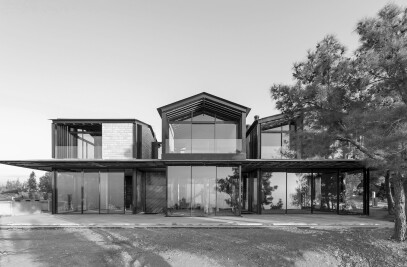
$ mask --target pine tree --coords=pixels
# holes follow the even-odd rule
[[[293,86],[281,85],[272,85],[271,90],[272,97],[276,102],[276,107],[289,117],[301,116],[303,120],[303,125],[296,134],[299,138],[292,138],[302,142],[295,145],[302,148],[303,157],[334,158],[352,158],[365,159],[369,167],[389,172],[395,189],[394,206],[396,218],[394,238],[400,241],[405,240],[407,227],[406,222],[405,192],[407,173],[407,11],[393,5],[387,5],[379,12],[377,17],[363,20],[357,26],[361,44],[353,57],[345,57],[345,47],[332,36],[328,36],[318,43],[314,51],[309,51],[305,61],[294,64],[294,77],[296,82]]]

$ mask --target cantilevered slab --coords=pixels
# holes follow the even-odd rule
[[[303,171],[314,169],[333,169],[352,170],[364,168],[363,162],[355,160],[251,160],[163,160],[152,159],[114,160],[104,160],[60,159],[51,159],[47,160],[16,160],[0,161],[0,164],[10,165],[13,166],[46,171],[61,170],[90,169],[129,169],[133,168],[150,169],[165,169],[166,166],[184,166],[188,165],[199,166],[242,166],[242,171],[251,171],[257,169],[268,169],[276,171],[281,171],[288,169]]]

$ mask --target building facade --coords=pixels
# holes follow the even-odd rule
[[[265,214],[284,213],[313,213],[368,214],[368,194],[369,172],[360,161],[345,159],[328,159],[314,160],[302,158],[300,141],[294,133],[301,128],[301,117],[290,121],[284,115],[256,118],[251,126],[246,125],[246,118],[251,109],[207,93],[201,93],[156,109],[162,119],[162,141],[158,142],[150,125],[134,119],[52,119],[52,160],[0,161],[0,163],[53,172],[52,214],[70,213],[93,214],[117,213],[122,214],[160,213],[170,216],[188,216],[239,215],[243,213]]]

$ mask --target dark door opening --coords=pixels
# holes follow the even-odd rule
[[[133,203],[132,205],[133,199],[133,180],[132,176],[125,176],[125,208],[126,212],[131,212],[132,214],[133,208]]]

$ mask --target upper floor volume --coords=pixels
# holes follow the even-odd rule
[[[58,159],[150,159],[157,158],[157,140],[151,126],[143,122],[133,119],[52,119],[52,157]]]
[[[157,109],[162,119],[162,159],[246,159],[246,117],[250,111],[250,108],[238,104],[204,92],[164,106]]]

